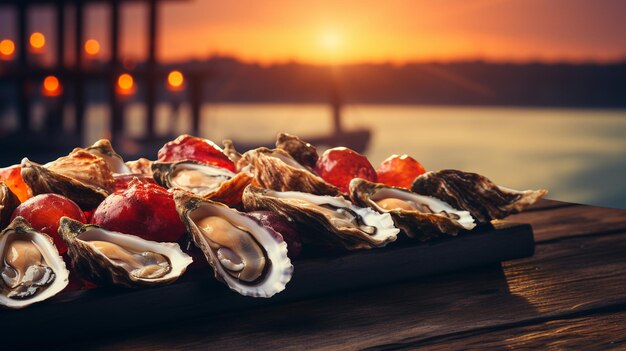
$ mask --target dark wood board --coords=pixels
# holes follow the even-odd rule
[[[48,326],[37,335],[46,340],[67,337],[69,324],[72,334],[81,336],[100,335],[127,329],[163,325],[164,319],[169,324],[193,318],[210,316],[225,312],[259,307],[289,301],[301,300],[317,296],[410,280],[420,277],[481,266],[532,255],[535,250],[531,225],[500,222],[495,224],[495,228],[481,228],[469,233],[428,243],[408,241],[381,249],[357,252],[339,256],[296,260],[294,275],[286,290],[270,299],[256,299],[238,295],[214,279],[209,269],[189,272],[180,281],[168,286],[141,290],[97,289],[62,294],[46,302],[18,311],[0,310],[0,326],[3,342],[19,341],[33,324]]]

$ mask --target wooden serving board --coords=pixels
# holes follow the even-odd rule
[[[502,222],[497,222],[492,226],[479,228],[455,237],[448,237],[427,243],[406,240],[380,249],[355,252],[337,256],[294,260],[294,274],[286,290],[269,299],[251,298],[238,295],[216,280],[210,267],[189,271],[177,282],[168,286],[138,290],[103,288],[62,293],[47,301],[19,310],[0,310],[0,337],[3,343],[16,342],[33,333],[33,328],[37,328],[37,336],[40,340],[71,339],[72,335],[84,337],[113,333],[117,331],[141,328],[164,328],[192,318],[217,315],[224,312],[241,310],[289,301],[295,301],[325,294],[338,294],[352,290],[410,280],[425,276],[497,263],[508,260],[531,256],[534,252],[534,240],[531,225]]]

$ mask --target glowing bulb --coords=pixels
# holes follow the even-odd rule
[[[45,36],[40,32],[33,32],[30,37],[29,42],[32,48],[36,50],[40,50],[44,48],[46,41]]]
[[[84,47],[84,49],[87,54],[91,56],[93,56],[97,55],[100,51],[100,44],[97,40],[93,39],[89,39],[85,42]]]
[[[119,76],[117,81],[118,91],[120,94],[127,95],[132,94],[134,91],[134,81],[133,77],[129,74],[128,73],[124,73]]]
[[[43,94],[46,96],[57,96],[61,94],[62,90],[61,84],[56,76],[51,75],[46,77],[45,76],[42,87]]]
[[[13,41],[8,39],[3,39],[5,40],[0,41],[0,54],[3,56],[9,57],[13,55],[15,51],[15,45]]]
[[[175,90],[180,90],[183,86],[184,81],[184,77],[182,73],[178,70],[174,70],[169,73],[167,77],[167,81],[170,88],[170,89]]]

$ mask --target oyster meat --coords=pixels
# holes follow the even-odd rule
[[[224,168],[205,164],[195,161],[182,161],[171,163],[154,162],[152,165],[153,175],[156,183],[166,188],[178,188],[192,192],[198,195],[234,206],[241,202],[241,198],[244,188],[249,184],[252,179],[249,174],[242,172],[236,174]]]
[[[163,243],[146,240],[136,236],[107,230],[95,225],[85,225],[67,217],[61,217],[59,231],[67,246],[72,268],[91,280],[97,282],[111,283],[128,287],[139,287],[163,285],[174,281],[180,277],[192,261],[191,257],[183,252],[177,243]]]
[[[84,210],[93,209],[113,191],[115,182],[111,171],[103,159],[84,150],[76,149],[69,154],[43,166],[23,158],[21,165],[21,176],[35,195],[46,193],[54,193],[62,195],[74,201]]]
[[[23,217],[18,216],[13,221],[0,235],[0,306],[13,309],[23,308],[31,304],[45,300],[57,294],[67,286],[69,281],[69,273],[62,258],[59,254],[50,237],[33,229]]]
[[[85,150],[90,153],[100,157],[106,162],[112,172],[116,174],[126,174],[131,173],[130,169],[124,162],[123,158],[118,154],[114,150],[111,143],[108,139],[101,139],[89,147],[88,146]]]
[[[20,201],[18,198],[4,182],[0,182],[0,230],[5,228],[9,224],[11,216],[16,208],[20,205]]]
[[[421,194],[435,197],[447,202],[456,208],[468,211],[480,223],[487,223],[495,219],[502,219],[508,216],[522,211],[547,194],[547,190],[542,189],[536,190],[517,191],[496,185],[489,179],[479,174],[448,169],[435,172],[428,172],[417,177],[412,184],[412,191]]]
[[[280,133],[275,144],[276,148],[283,150],[289,154],[294,159],[300,164],[313,171],[319,158],[316,147],[302,140],[297,136],[286,133]]]
[[[257,219],[221,204],[210,200],[203,199],[183,190],[174,190],[174,198],[180,215],[188,230],[192,234],[194,242],[203,252],[207,260],[213,268],[216,278],[225,283],[233,290],[245,296],[261,297],[268,298],[285,289],[293,274],[293,266],[287,254],[287,246],[282,236],[271,228],[262,225]]]
[[[243,201],[246,210],[266,210],[275,212],[287,218],[291,218],[300,227],[307,230],[303,230],[303,242],[313,245],[353,250],[383,247],[396,240],[399,229],[395,227],[391,216],[387,213],[379,213],[367,207],[358,207],[341,197],[321,196],[300,192],[281,192],[273,190],[257,188],[251,185],[244,190]]]
[[[381,213],[390,213],[397,227],[401,229],[410,237],[414,237],[425,241],[442,233],[455,235],[461,230],[472,230],[475,226],[474,220],[468,211],[459,210],[454,208],[445,202],[435,198],[414,193],[402,188],[389,186],[379,183],[375,183],[359,178],[355,178],[350,183],[350,197],[356,205],[370,207]]]
[[[264,188],[280,191],[297,191],[321,195],[338,195],[342,192],[337,187],[325,181],[320,177],[299,163],[283,150],[279,149],[272,150],[263,147],[245,152],[238,164],[238,169],[245,170],[253,175],[254,181],[259,185]]]

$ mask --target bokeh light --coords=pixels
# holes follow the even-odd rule
[[[11,58],[15,52],[15,45],[13,41],[9,39],[5,39],[1,41],[0,42],[0,56],[3,58]]]
[[[183,74],[179,71],[177,70],[173,70],[168,74],[167,79],[168,87],[172,90],[180,90],[183,88],[184,82],[184,78]]]
[[[46,77],[43,81],[42,88],[42,93],[46,96],[56,96],[60,95],[62,91],[62,87],[59,80],[56,76],[51,75]]]
[[[32,33],[29,39],[30,47],[36,51],[39,51],[43,49],[45,45],[46,41],[45,36],[40,32],[35,32],[33,33]]]
[[[89,39],[85,42],[84,47],[85,53],[90,56],[95,56],[99,54],[100,50],[100,44],[97,40],[93,39]]]
[[[117,82],[117,90],[119,94],[125,95],[129,95],[133,93],[134,93],[135,89],[134,79],[131,75],[127,73],[123,73],[118,77]]]

